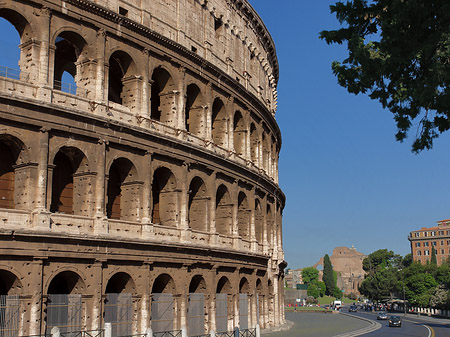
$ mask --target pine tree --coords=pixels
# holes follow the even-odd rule
[[[325,283],[326,289],[326,295],[331,296],[333,296],[335,287],[335,283],[333,274],[333,270],[331,262],[328,254],[326,254],[323,259],[324,263],[323,276],[323,282]]]
[[[436,250],[435,251],[434,247],[432,247],[431,259],[430,263],[431,261],[431,264],[436,266],[437,265]]]

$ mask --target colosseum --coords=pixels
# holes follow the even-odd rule
[[[0,333],[4,337],[31,336],[202,336],[257,336],[260,330],[284,324],[283,291],[285,261],[282,246],[282,213],[286,199],[278,184],[278,160],[281,144],[281,134],[275,119],[277,100],[278,64],[274,43],[262,20],[246,0],[0,0],[0,16],[17,34],[17,69],[0,65]]]

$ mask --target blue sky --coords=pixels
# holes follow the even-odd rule
[[[283,219],[283,241],[286,260],[291,268],[310,266],[316,263],[326,253],[331,255],[334,247],[354,245],[358,251],[368,254],[378,249],[386,248],[404,256],[411,251],[407,237],[410,231],[435,225],[436,221],[450,218],[449,203],[450,177],[450,138],[446,133],[436,141],[433,149],[417,155],[411,153],[411,141],[417,129],[412,129],[410,139],[401,144],[395,141],[396,128],[391,113],[367,97],[349,94],[345,89],[339,86],[331,71],[331,61],[344,59],[346,55],[346,46],[329,46],[317,37],[321,30],[338,28],[338,22],[329,10],[329,5],[337,2],[328,0],[312,1],[284,0],[249,0],[265,23],[275,43],[280,67],[280,79],[278,85],[278,109],[276,118],[281,130],[283,141],[279,168],[280,184],[287,198]]]
[[[433,225],[439,220],[450,218],[449,205],[450,177],[450,134],[443,135],[436,142],[433,150],[416,155],[411,153],[411,141],[396,143],[394,136],[396,129],[390,112],[381,109],[380,105],[364,96],[355,96],[347,93],[345,89],[340,87],[331,72],[331,61],[345,58],[346,52],[344,46],[329,46],[317,38],[320,30],[338,28],[337,20],[329,13],[329,6],[334,1],[262,0],[250,0],[270,31],[276,45],[280,68],[277,120],[282,131],[283,143],[280,159],[280,184],[287,198],[283,221],[283,236],[285,257],[291,269],[313,265],[326,253],[331,254],[334,247],[355,245],[358,251],[368,254],[378,249],[386,248],[404,256],[411,251],[407,237],[410,231]],[[6,60],[16,58],[17,43],[11,36],[18,36],[16,32],[10,33],[7,26],[0,18],[2,52],[0,65],[18,69],[17,65]]]

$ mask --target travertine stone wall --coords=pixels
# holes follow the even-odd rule
[[[127,328],[126,333],[114,327],[113,336],[149,333],[153,327],[160,326],[154,303],[161,293],[171,295],[172,330],[192,331],[192,317],[188,313],[190,293],[203,294],[204,333],[218,332],[216,327],[225,325],[230,332],[245,325],[240,319],[247,316],[249,328],[278,326],[284,322],[283,287],[284,254],[282,247],[282,213],[286,199],[278,185],[278,157],[281,145],[281,134],[275,119],[278,66],[273,42],[260,18],[245,0],[104,1],[74,0],[15,1],[0,2],[0,16],[10,22],[20,35],[18,69],[0,77],[0,277],[0,293],[8,302],[8,313],[17,314],[8,328],[17,336],[39,335],[55,326],[76,331],[100,330],[115,317],[111,310],[121,304],[128,309],[128,320],[113,323]],[[72,320],[54,322],[59,295],[78,309],[67,309]],[[227,294],[225,322],[218,322],[216,294]],[[243,298],[249,300],[246,312],[241,311]],[[63,83],[67,73],[74,83]]]

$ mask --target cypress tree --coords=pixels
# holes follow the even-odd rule
[[[431,264],[436,266],[437,264],[436,249],[435,251],[434,247],[432,247],[431,260],[431,262],[430,260]]]
[[[326,289],[325,293],[329,296],[333,296],[335,287],[335,283],[333,274],[333,270],[331,262],[328,254],[325,254],[324,258],[323,281],[325,283]]]

